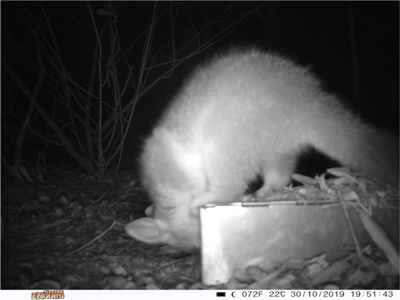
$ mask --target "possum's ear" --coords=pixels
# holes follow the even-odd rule
[[[157,219],[150,218],[142,218],[132,222],[125,226],[125,230],[128,235],[133,238],[140,241],[152,244],[157,243],[165,243],[170,237],[170,233],[167,226],[164,222]]]

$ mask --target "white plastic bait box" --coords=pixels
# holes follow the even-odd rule
[[[346,205],[349,218],[345,217],[344,210],[340,202],[305,202],[280,200],[268,202],[246,202],[220,206],[208,205],[200,209],[201,230],[202,280],[204,285],[213,285],[226,283],[232,277],[234,270],[261,263],[265,267],[273,267],[289,258],[300,259],[307,259],[319,254],[326,253],[327,259],[336,259],[348,254],[345,246],[354,245],[350,229],[352,227],[358,240],[362,245],[366,242],[370,242],[369,236],[361,222],[358,212]],[[398,210],[391,210],[384,208],[373,208],[373,216],[387,233],[397,248],[399,240],[399,223]]]

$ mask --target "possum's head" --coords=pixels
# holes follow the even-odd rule
[[[147,217],[139,219],[130,223],[125,227],[128,235],[136,239],[150,244],[159,243],[168,244],[175,248],[185,249],[198,248],[200,244],[199,216],[196,208],[191,207],[191,202],[206,189],[206,182],[204,175],[201,155],[197,151],[198,147],[192,147],[180,140],[179,136],[165,128],[159,127],[154,130],[152,135],[146,142],[141,158],[141,181],[143,186],[147,191],[153,203],[146,211]]]

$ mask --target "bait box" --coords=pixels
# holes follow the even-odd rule
[[[235,270],[252,265],[259,265],[266,269],[272,268],[289,259],[306,259],[325,253],[328,260],[334,260],[347,255],[354,244],[350,229],[350,223],[358,240],[361,245],[371,241],[360,219],[358,212],[350,206],[346,205],[349,218],[345,217],[344,210],[340,202],[305,202],[286,201],[253,202],[233,203],[229,205],[207,205],[200,208],[201,232],[202,282],[206,285],[214,285],[226,283],[232,276]],[[388,234],[390,238],[398,249],[399,237],[399,221],[398,210],[391,210],[384,208],[373,208],[373,216]]]

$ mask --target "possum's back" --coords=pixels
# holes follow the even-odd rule
[[[287,152],[296,154],[309,145],[327,147],[326,138],[337,138],[321,126],[326,123],[342,131],[346,128],[358,127],[362,126],[354,116],[347,112],[337,100],[322,91],[320,84],[306,69],[276,55],[255,50],[242,51],[234,50],[220,57],[216,57],[196,70],[173,102],[160,124],[177,133],[183,142],[197,149],[208,146],[207,154],[212,160],[212,155],[221,157],[222,153],[213,153],[211,150],[224,152],[231,162],[237,164],[241,157],[246,157],[247,163],[260,164],[260,160],[274,159],[276,155]],[[343,142],[349,144],[345,137]],[[260,155],[266,155],[261,159]]]
[[[307,69],[300,67],[277,55],[269,54],[254,50],[245,52],[238,50],[234,50],[227,55],[215,58],[197,69],[175,99],[160,124],[179,132],[181,136],[189,139],[195,136],[200,132],[207,135],[207,139],[221,140],[234,135],[234,139],[242,133],[241,138],[251,140],[253,145],[255,140],[277,138],[285,129],[285,135],[293,133],[291,137],[285,137],[288,141],[292,138],[302,143],[308,143],[307,138],[302,135],[302,129],[317,126],[316,122],[325,120],[323,113],[334,115],[338,113],[341,117],[346,118],[346,114],[338,102],[333,105],[326,95],[321,95],[319,83],[309,73]]]

